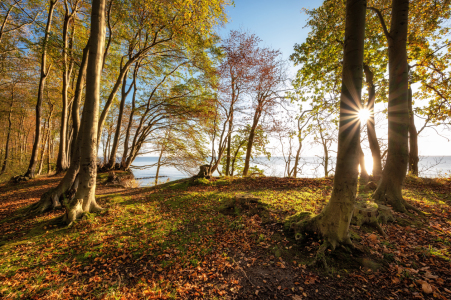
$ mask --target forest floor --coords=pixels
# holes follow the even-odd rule
[[[320,244],[313,236],[302,244],[296,242],[284,223],[287,217],[302,211],[320,212],[332,192],[332,179],[247,178],[243,179],[217,179],[193,185],[186,181],[172,182],[151,188],[126,188],[104,184],[107,174],[100,174],[97,189],[97,201],[106,210],[96,215],[89,214],[70,228],[52,226],[52,220],[64,213],[61,209],[32,218],[21,216],[21,209],[37,201],[44,192],[57,185],[61,177],[44,177],[18,184],[0,184],[0,299],[196,299],[415,299],[451,299],[451,179],[433,179],[407,178],[404,190],[405,199],[423,211],[426,216],[396,214],[396,221],[382,226],[389,237],[385,240],[374,228],[351,226],[352,241],[360,251],[350,254],[340,249],[327,253],[328,271],[321,267],[308,267]],[[260,198],[265,205],[257,209],[225,211],[223,205],[242,193],[250,193]],[[372,192],[365,191],[362,186],[358,196],[362,198],[370,197]]]

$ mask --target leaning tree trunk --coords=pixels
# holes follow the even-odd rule
[[[408,163],[408,140],[409,120],[408,97],[408,75],[407,52],[406,46],[408,29],[408,18],[409,0],[393,0],[391,19],[390,31],[387,38],[389,47],[388,51],[389,57],[389,91],[388,114],[388,148],[386,164],[383,171],[382,178],[373,196],[376,201],[390,204],[397,212],[406,212],[406,208],[416,209],[407,203],[403,198],[402,193],[402,185],[406,175]]]
[[[377,138],[375,127],[374,107],[375,105],[375,88],[373,80],[373,74],[370,68],[364,63],[364,71],[368,88],[368,99],[367,108],[370,113],[369,117],[367,121],[367,125],[368,139],[372,155],[373,161],[373,167],[372,174],[376,181],[379,180],[382,174],[382,162],[380,148]]]
[[[96,202],[95,198],[97,167],[97,134],[99,114],[100,85],[105,37],[105,0],[92,0],[91,24],[91,28],[89,54],[87,70],[86,87],[86,97],[83,110],[80,133],[80,157],[79,186],[73,199],[65,203],[66,210],[65,219],[66,223],[70,225],[85,212],[90,212],[97,211],[101,209]]]
[[[257,106],[249,136],[248,141],[244,167],[243,172],[243,176],[247,176],[250,165],[250,161],[252,150],[253,143],[255,136],[255,131],[257,127],[259,120],[261,116],[261,105]]]
[[[300,133],[298,137],[299,144],[298,148],[296,152],[295,161],[294,166],[292,170],[293,170],[293,178],[297,178],[298,169],[300,157],[300,155],[302,148],[302,139],[300,135]]]
[[[409,172],[411,175],[418,176],[418,164],[419,160],[418,151],[418,135],[415,124],[414,119],[414,115],[412,105],[412,91],[410,86],[408,91],[409,109],[409,151]]]
[[[136,85],[136,79],[133,84],[133,90],[132,103],[131,110],[127,127],[125,135],[123,150],[123,152],[121,160],[121,168],[126,170],[128,152],[129,148],[129,142],[131,130],[133,124],[133,120],[135,109],[136,94],[137,90]]]
[[[157,185],[158,184],[159,172],[161,165],[161,159],[163,155],[164,151],[164,148],[162,148],[160,152],[159,158],[158,160],[156,173],[155,178],[155,185]]]
[[[362,107],[361,100],[363,56],[364,46],[366,0],[346,0],[346,16],[342,84],[340,106],[340,114],[337,161],[332,194],[330,200],[320,214],[310,219],[298,222],[293,226],[296,232],[316,232],[322,236],[324,243],[319,247],[317,258],[321,258],[325,264],[324,251],[328,248],[334,249],[338,244],[352,244],[349,234],[349,227],[353,213],[356,196],[358,176],[360,122],[357,117],[358,109]]]
[[[38,150],[41,138],[41,120],[42,102],[46,79],[50,71],[50,67],[47,68],[47,46],[49,38],[53,15],[54,8],[58,0],[50,1],[49,11],[48,15],[47,22],[42,48],[41,68],[37,99],[36,108],[35,133],[34,142],[31,155],[29,166],[27,171],[25,177],[33,178],[35,177],[38,154]]]
[[[114,135],[112,147],[111,152],[109,159],[108,164],[109,169],[114,169],[116,161],[117,152],[119,145],[119,141],[121,133],[123,114],[125,105],[125,101],[127,97],[130,92],[133,85],[131,84],[129,89],[127,90],[126,91],[126,87],[128,71],[127,71],[124,77],[122,85],[121,98],[121,100],[119,110],[118,120],[116,126],[115,135]]]

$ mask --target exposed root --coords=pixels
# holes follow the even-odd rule
[[[411,209],[419,214],[425,215],[422,211],[406,202],[402,195],[401,187],[385,181],[382,178],[382,181],[375,192],[373,196],[374,201],[378,203],[392,206],[393,210],[397,212],[406,213]]]
[[[297,240],[302,242],[305,238],[306,234],[312,234],[319,233],[322,237],[324,242],[322,243],[317,252],[313,261],[308,265],[312,266],[320,264],[328,271],[328,266],[326,260],[326,250],[330,249],[334,251],[338,245],[339,246],[345,248],[347,252],[351,252],[355,248],[349,236],[340,241],[337,236],[330,232],[321,232],[321,227],[322,229],[321,222],[325,221],[321,218],[325,217],[321,214],[314,216],[311,214],[305,212],[294,216],[298,219],[296,220],[298,221],[290,223],[290,229],[294,231],[294,235]]]
[[[406,208],[407,209],[412,210],[419,214],[420,215],[425,216],[425,213],[419,209],[414,206],[410,204],[405,201],[405,204],[404,204]]]
[[[327,271],[328,270],[329,270],[325,257],[325,251],[331,246],[329,242],[328,241],[324,241],[318,250],[313,261],[308,264],[310,266],[314,266],[321,263]]]

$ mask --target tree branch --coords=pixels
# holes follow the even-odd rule
[[[377,15],[380,21],[385,35],[387,39],[391,39],[390,33],[388,32],[384,19],[380,10],[374,7],[367,7],[367,9],[374,11]]]

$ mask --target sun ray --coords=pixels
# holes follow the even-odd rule
[[[360,120],[361,124],[366,124],[368,119],[370,118],[371,113],[368,109],[364,108],[358,112],[358,116]]]

